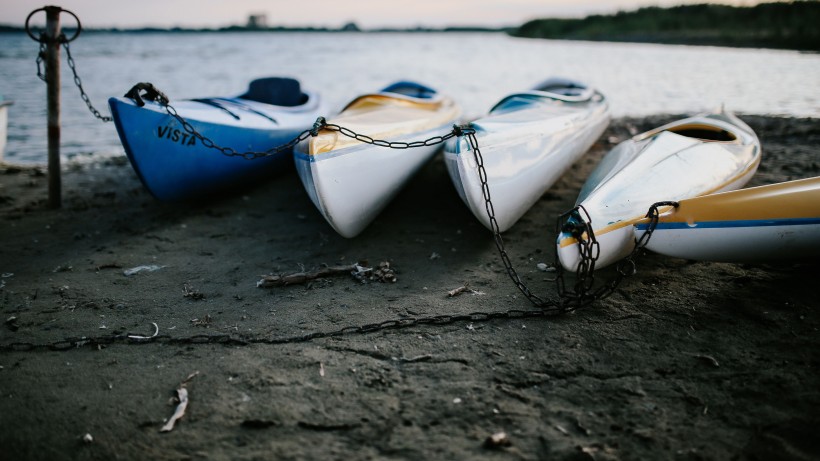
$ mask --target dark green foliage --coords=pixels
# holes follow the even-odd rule
[[[820,1],[811,0],[786,3],[767,3],[749,7],[738,7],[710,4],[685,5],[668,8],[648,7],[629,12],[620,12],[610,16],[595,15],[580,19],[539,19],[528,22],[510,33],[515,36],[534,38],[621,41],[784,48],[820,51]]]

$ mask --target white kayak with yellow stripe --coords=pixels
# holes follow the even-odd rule
[[[603,95],[594,89],[576,81],[554,78],[546,81],[529,91],[512,94],[504,98],[491,109],[489,114],[471,123],[479,146],[499,232],[504,232],[515,224],[582,154],[586,152],[605,130],[610,120],[608,105]],[[460,197],[480,222],[493,231],[487,212],[482,183],[473,149],[466,137],[448,139],[444,149],[444,158],[451,179]]]
[[[804,179],[681,200],[678,206],[660,215],[646,246],[649,250],[665,255],[687,259],[726,262],[757,262],[820,259],[820,177]],[[633,228],[638,239],[647,229],[650,221],[646,219],[636,224]]]
[[[298,144],[294,150],[296,168],[310,198],[331,226],[342,236],[351,238],[363,231],[366,227],[394,197],[411,177],[436,153],[440,145],[395,149],[368,144],[346,136],[338,131],[323,129],[316,136]],[[392,142],[414,142],[449,133],[461,113],[459,106],[451,99],[428,87],[412,82],[398,82],[376,93],[363,95],[350,102],[335,118],[329,119],[328,123],[374,139]]]
[[[621,143],[608,153],[592,173],[582,188],[574,210],[557,238],[557,250],[559,259],[564,269],[577,272],[581,258],[579,239],[590,242],[589,232],[578,233],[577,229],[587,227],[591,229],[597,244],[593,256],[597,256],[595,267],[600,268],[626,257],[635,247],[633,225],[644,218],[651,205],[663,201],[678,201],[707,194],[737,189],[746,184],[756,171],[760,162],[761,150],[759,140],[751,128],[731,113],[723,112],[696,116],[673,122],[641,134]]]

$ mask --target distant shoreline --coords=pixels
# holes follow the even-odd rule
[[[258,27],[230,26],[219,28],[157,28],[151,27],[130,29],[126,28],[83,28],[83,32],[94,33],[130,33],[134,34],[147,33],[258,33],[280,33],[301,32],[324,33],[462,33],[466,32],[487,33],[509,33],[516,29],[515,27],[502,27],[498,28],[482,27],[451,27],[437,28],[425,27],[403,28],[388,28],[368,29],[364,30],[347,26],[340,28],[312,27]],[[0,33],[25,33],[25,28],[6,24],[0,24]],[[63,28],[63,32],[68,35],[76,29],[70,28]],[[39,31],[43,26],[38,26]]]
[[[554,18],[536,19],[516,27],[486,27],[480,26],[389,28],[361,29],[354,21],[337,28],[302,26],[298,27],[239,25],[216,28],[90,28],[82,30],[89,33],[121,33],[134,34],[157,33],[325,33],[504,33],[514,37],[541,39],[631,43],[647,43],[700,46],[720,46],[740,48],[762,48],[820,52],[820,1],[801,1],[759,4],[752,7],[739,7],[711,4],[684,5],[666,8],[648,7],[612,15],[593,15],[580,19],[564,19]],[[0,33],[25,33],[25,28],[16,25],[0,24]],[[64,32],[69,35],[74,29],[65,27]]]
[[[734,48],[753,48],[787,50],[814,53],[820,52],[820,44],[816,47],[795,46],[797,47],[784,46],[764,40],[747,40],[690,36],[669,36],[647,35],[580,37],[530,37],[516,34],[514,29],[507,28],[497,29],[466,28],[462,29],[449,28],[445,29],[379,29],[356,31],[347,31],[336,29],[310,28],[280,28],[258,29],[236,28],[208,29],[171,29],[153,28],[125,29],[111,28],[109,29],[83,29],[83,33],[95,34],[182,34],[261,33],[277,34],[298,33],[337,34],[377,34],[381,33],[398,34],[480,33],[505,34],[515,38],[599,42],[699,46],[714,46]],[[0,35],[25,34],[25,29],[0,25]],[[73,29],[67,28],[62,31],[67,35],[73,34]]]

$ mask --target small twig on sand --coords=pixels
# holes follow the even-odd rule
[[[459,287],[448,292],[448,297],[454,297],[467,292],[471,293],[475,295],[482,295],[485,293],[469,288],[469,284],[464,285]]]
[[[450,297],[454,297],[459,295],[465,292],[469,291],[467,284],[464,285],[459,287],[455,289],[448,291],[448,296]]]
[[[257,282],[257,287],[266,288],[296,284],[303,284],[312,280],[325,277],[341,275],[349,275],[356,270],[357,264],[343,266],[325,267],[318,270],[309,272],[300,272],[284,275],[270,275],[262,276],[262,279]]]
[[[155,329],[154,333],[150,336],[146,336],[130,334],[127,335],[127,338],[131,339],[142,340],[152,339],[158,335],[159,329],[158,325],[156,323],[152,322],[152,326],[153,325]]]
[[[719,367],[719,364],[717,360],[713,357],[709,355],[701,354],[690,354],[691,356],[711,365],[714,367]]]
[[[100,271],[104,269],[120,269],[123,267],[118,263],[114,262],[110,262],[108,263],[104,263],[99,265],[95,267],[95,271],[99,272]]]
[[[396,282],[395,272],[391,269],[389,262],[383,262],[375,269],[366,266],[366,262],[360,262],[352,265],[336,266],[331,267],[327,266],[317,270],[308,272],[304,271],[283,275],[264,275],[257,283],[257,287],[263,288],[267,288],[297,284],[303,284],[320,278],[343,275],[351,275],[358,280],[365,282],[369,280],[376,280],[382,282]]]
[[[182,387],[176,390],[177,394],[177,398],[179,402],[172,416],[168,420],[164,426],[160,430],[160,432],[168,432],[173,430],[176,421],[180,419],[184,414],[188,404],[188,392],[186,388]]]
[[[493,434],[489,436],[485,439],[484,446],[487,448],[493,448],[495,449],[512,445],[506,433],[502,431]]]
[[[184,416],[189,401],[186,386],[193,378],[199,374],[199,371],[192,373],[181,382],[179,388],[176,390],[178,403],[172,416],[167,421],[164,426],[160,430],[160,432],[168,432],[173,430],[175,423]]]
[[[196,290],[190,286],[186,283],[183,287],[183,296],[195,300],[201,300],[205,298],[204,294]]]

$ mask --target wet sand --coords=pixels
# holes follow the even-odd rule
[[[637,274],[625,280],[612,296],[570,315],[421,325],[274,345],[279,339],[385,321],[435,315],[533,309],[506,275],[490,235],[459,200],[437,156],[359,238],[338,237],[312,205],[294,172],[232,195],[195,204],[162,204],[142,188],[125,158],[65,166],[63,209],[46,210],[47,180],[37,169],[0,168],[0,460],[225,459],[524,459],[529,460],[702,459],[799,460],[820,458],[820,372],[817,262],[775,265],[694,262],[648,254],[640,257]],[[556,299],[555,289],[536,265],[553,261],[554,218],[571,207],[585,177],[614,142],[678,117],[615,120],[600,142],[504,236],[511,258],[526,284],[540,297]],[[750,186],[820,175],[820,120],[740,116],[756,130],[763,146],[763,161]],[[259,277],[348,264],[389,262],[397,281],[362,283],[347,274],[284,287],[258,288]],[[171,432],[159,431],[175,409],[175,391],[185,379],[190,400],[185,415]],[[450,298],[447,292],[465,284],[474,291]],[[507,438],[495,446],[486,439],[503,431]],[[108,340],[128,335],[153,336],[157,338]],[[151,267],[128,277],[123,272],[141,266]],[[78,348],[75,340],[82,337],[93,339]]]

